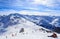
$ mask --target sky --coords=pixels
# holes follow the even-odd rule
[[[7,11],[11,13],[14,13],[14,12],[20,12],[21,13],[21,12],[34,12],[34,13],[36,12],[37,13],[40,12],[42,15],[43,13],[48,13],[49,14],[53,13],[54,15],[56,13],[60,14],[60,0],[0,0],[0,14],[4,13],[4,14],[7,13]],[[30,14],[33,14],[33,13],[30,13]],[[24,15],[25,13],[23,13]],[[6,12],[4,13],[4,12]],[[28,13],[27,13],[28,14]]]

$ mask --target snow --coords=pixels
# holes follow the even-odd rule
[[[53,20],[51,24],[57,23],[56,22],[60,19],[57,18]]]
[[[4,23],[0,22],[0,29],[3,29]]]
[[[49,30],[47,29],[46,29],[31,22],[24,19],[25,22],[21,22],[21,23],[13,26],[9,26],[6,30],[8,31],[4,33],[5,34],[0,35],[0,39],[60,39],[60,34],[55,33],[58,35],[58,38],[46,37],[49,36],[53,33],[48,33],[38,29],[42,28],[46,30]],[[18,32],[22,29],[20,28],[24,28],[24,32],[20,33]],[[23,18],[22,17],[22,19],[23,19]]]
[[[60,26],[59,23],[59,18],[57,18],[53,20],[50,24],[55,25],[57,27],[59,27]]]

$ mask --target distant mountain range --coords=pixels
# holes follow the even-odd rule
[[[21,21],[23,24],[24,20],[25,19],[31,22],[35,23],[35,24],[43,27],[54,31],[56,28],[56,27],[60,27],[59,24],[60,26],[60,16],[43,16],[31,15],[24,15],[16,13],[14,14],[12,14],[0,16],[0,32],[5,32],[5,30],[4,29],[8,27],[13,25],[20,24]]]

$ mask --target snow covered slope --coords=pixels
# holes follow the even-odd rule
[[[7,30],[4,34],[0,35],[0,39],[60,39],[60,34],[58,34],[58,38],[46,37],[49,36],[53,33],[48,33],[45,31],[44,30],[49,30],[35,24],[31,22],[26,20],[27,19],[21,18],[25,21],[23,22],[19,22],[21,23],[16,25],[10,26],[7,28],[5,29]],[[24,32],[20,33],[21,28],[24,28]],[[44,29],[42,30],[41,31],[42,28]]]
[[[15,13],[15,14],[3,15],[3,16],[0,16],[0,33],[4,33],[6,30],[5,30],[8,27],[13,25],[16,25],[17,24],[23,23],[27,21],[24,21],[25,19],[33,23],[35,23],[36,25],[44,27],[44,28],[50,29],[50,30],[55,31],[57,29],[57,31],[56,32],[60,30],[60,26],[59,29],[55,27],[57,26],[57,24],[60,25],[60,20],[57,20],[57,23],[53,20],[57,18],[60,18],[60,17],[53,17],[53,16],[22,15],[22,14]],[[56,26],[55,23],[56,23]],[[52,24],[54,24],[52,25]],[[56,29],[55,28],[56,28]],[[60,33],[60,32],[59,32]]]

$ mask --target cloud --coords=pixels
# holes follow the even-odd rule
[[[7,9],[1,11],[0,10],[0,15],[8,15],[12,13],[16,13],[18,11],[12,10],[8,10],[10,9],[6,10]]]
[[[52,12],[54,11],[46,12],[35,11],[25,10],[24,10],[20,11],[18,13],[26,15],[34,15],[45,16],[60,16],[60,12],[59,11],[55,12],[57,11]],[[58,13],[58,14],[57,15],[57,13]]]
[[[36,11],[24,10],[18,12],[21,14],[28,15],[50,15],[48,13]]]
[[[57,1],[55,0],[33,0],[32,4],[41,5],[39,4],[44,5],[51,7],[60,5],[58,2],[58,0]]]
[[[16,10],[27,9],[40,11],[51,11],[56,10],[54,11],[59,10],[60,10],[60,1],[58,0],[0,0],[0,9],[12,9]]]
[[[3,6],[21,6],[22,4],[23,3],[19,0],[0,0],[0,5],[1,3],[0,7],[2,5]],[[21,5],[19,5],[19,4],[20,4]]]
[[[0,11],[0,15],[7,15],[15,13],[17,13],[25,15],[34,15],[45,16],[60,16],[60,12],[59,11],[55,12],[56,11],[52,12],[54,11],[47,12],[43,12],[37,11],[25,10],[18,11],[14,10],[3,10],[5,11]],[[58,13],[58,14],[57,15],[57,13]]]

